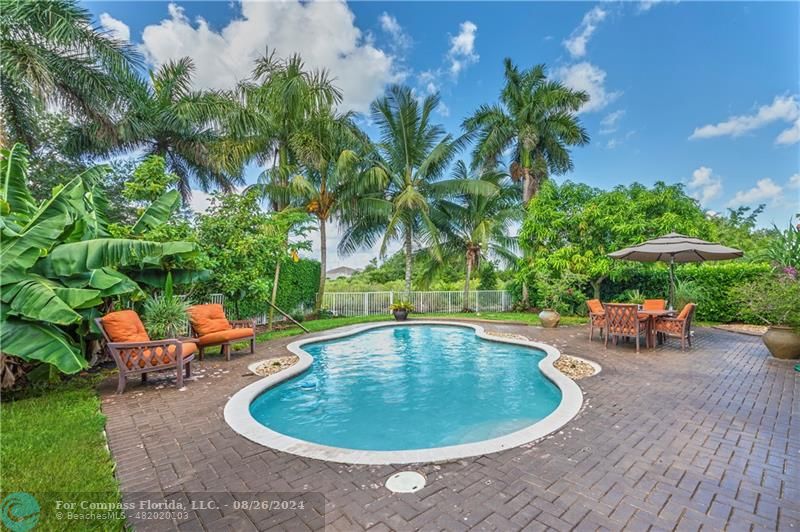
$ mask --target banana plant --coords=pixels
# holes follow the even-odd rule
[[[51,197],[39,204],[34,200],[27,186],[28,152],[24,146],[17,144],[10,149],[0,150],[0,298],[0,344],[4,354],[16,356],[26,361],[37,361],[50,364],[65,373],[74,373],[88,366],[84,350],[86,334],[91,330],[92,321],[113,298],[142,296],[141,287],[128,275],[156,269],[166,256],[192,254],[196,245],[186,242],[155,242],[134,238],[144,231],[165,222],[180,199],[176,191],[167,192],[144,211],[134,227],[133,238],[111,238],[107,229],[106,202],[98,183],[108,169],[103,166],[92,168],[55,189]]]

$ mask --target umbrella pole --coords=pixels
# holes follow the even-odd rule
[[[675,299],[675,289],[674,266],[674,256],[670,256],[670,289],[669,298],[670,310],[674,309]]]

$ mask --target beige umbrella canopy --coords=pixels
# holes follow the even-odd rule
[[[608,254],[615,259],[643,262],[668,262],[670,266],[670,304],[674,304],[674,292],[675,288],[674,273],[674,263],[698,262],[733,259],[743,256],[743,251],[676,233],[670,233],[664,236]]]

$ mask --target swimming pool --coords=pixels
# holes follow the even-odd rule
[[[257,442],[301,455],[353,463],[405,463],[484,454],[534,440],[561,426],[577,412],[583,398],[578,386],[551,367],[558,353],[552,346],[486,335],[480,326],[445,322],[373,324],[291,344],[288,348],[302,359],[292,368],[248,386],[232,398],[225,410],[226,419],[236,431]]]

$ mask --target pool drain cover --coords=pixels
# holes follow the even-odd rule
[[[385,485],[390,491],[397,493],[413,493],[423,488],[426,482],[425,477],[419,473],[414,471],[404,471],[395,474],[388,478]]]

